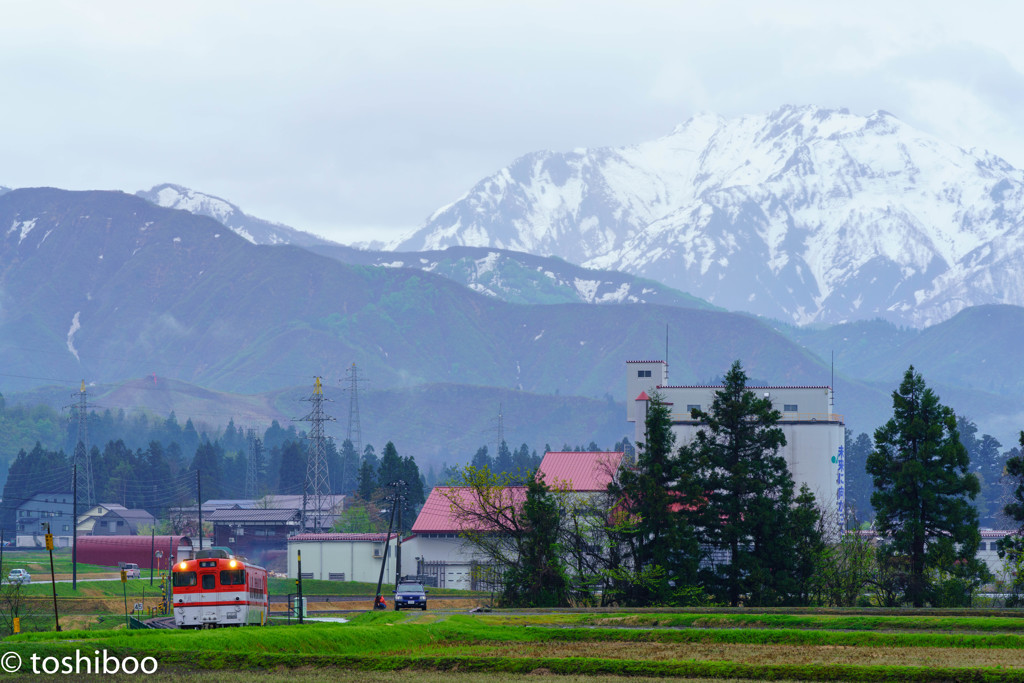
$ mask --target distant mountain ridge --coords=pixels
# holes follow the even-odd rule
[[[257,218],[243,212],[238,206],[218,197],[173,184],[165,183],[154,187],[149,190],[139,190],[136,195],[158,206],[188,211],[194,214],[213,218],[253,244],[293,244],[299,246],[306,246],[331,243],[330,241],[313,234],[301,231],[291,227]]]
[[[194,214],[213,218],[253,244],[275,245],[294,244],[349,264],[418,269],[444,276],[477,292],[513,303],[533,304],[550,303],[654,303],[702,308],[714,308],[705,302],[659,283],[618,272],[587,269],[557,258],[542,257],[504,250],[467,247],[456,247],[440,251],[408,254],[355,248],[335,243],[281,224],[272,223],[250,216],[228,201],[199,191],[172,184],[163,184],[135,194],[159,206],[184,210]]]
[[[866,117],[811,106],[781,108],[768,114],[727,119],[709,115],[695,117],[664,138],[628,147],[527,154],[476,185],[466,195],[439,210],[409,238],[391,246],[398,251],[436,250],[456,245],[509,249],[565,259],[588,267],[617,270],[654,280],[731,310],[741,310],[803,324],[881,318],[918,328],[940,322],[966,307],[992,303],[1024,305],[1024,173],[992,154],[962,150],[919,132],[882,110]]]

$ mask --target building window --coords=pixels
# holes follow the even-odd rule
[[[700,404],[687,404],[686,410],[688,415],[689,414],[694,410],[700,410],[701,408]]]
[[[784,412],[798,412],[798,405],[796,404],[784,404]]]
[[[985,551],[986,549],[986,543],[984,542],[980,542],[978,547],[978,551]]]
[[[652,371],[650,370],[638,370],[637,374],[638,378],[648,378],[652,376]]]

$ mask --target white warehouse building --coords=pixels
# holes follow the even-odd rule
[[[841,521],[845,502],[845,424],[842,416],[833,412],[833,390],[827,386],[748,386],[747,389],[771,400],[773,407],[783,415],[778,425],[783,430],[787,444],[780,452],[787,462],[797,488],[806,483],[823,509],[835,509]],[[627,420],[635,424],[634,443],[644,443],[645,416],[650,394],[657,392],[669,406],[677,446],[691,442],[702,425],[690,417],[692,408],[708,411],[720,386],[673,386],[667,384],[668,366],[665,361],[628,361],[627,366]]]

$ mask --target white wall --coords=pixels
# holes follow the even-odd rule
[[[312,573],[314,579],[328,580],[331,573],[345,573],[345,581],[357,581],[371,583],[377,583],[380,574],[381,558],[373,556],[375,546],[383,549],[383,544],[370,541],[288,541],[288,576],[293,579],[298,577],[298,552],[302,551],[302,573]],[[387,562],[385,566],[384,586],[394,582],[396,539],[392,538],[389,547]],[[408,565],[406,544],[403,544],[403,570]]]

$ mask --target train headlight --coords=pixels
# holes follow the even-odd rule
[[[186,562],[183,561],[180,565],[180,569],[184,570],[186,567]]]
[[[237,562],[235,560],[231,560],[229,563],[229,567],[233,569],[237,566]]]

